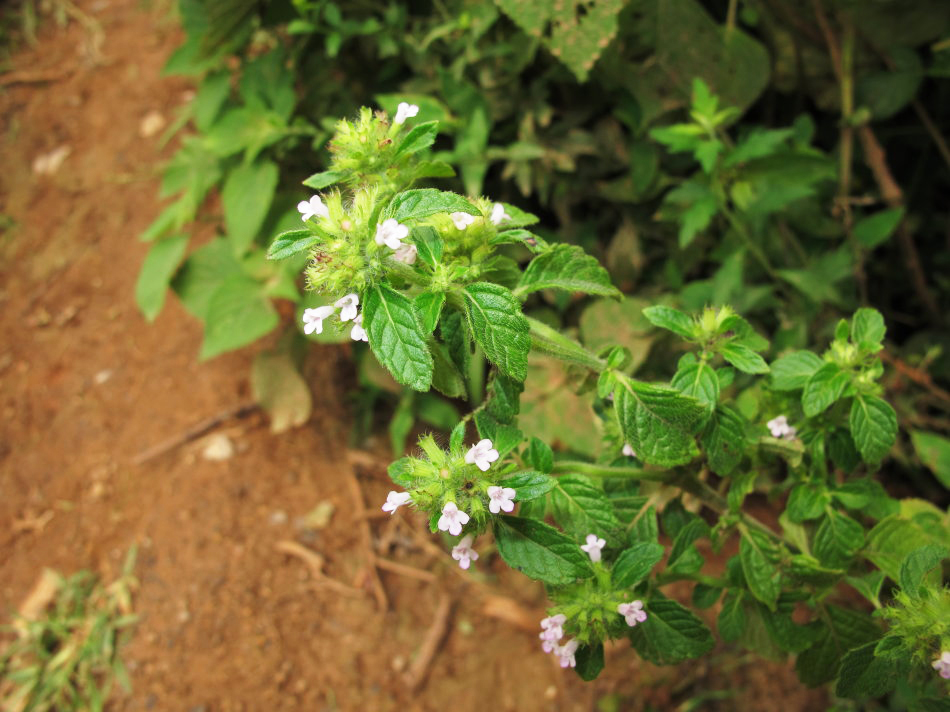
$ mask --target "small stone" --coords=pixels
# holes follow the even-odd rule
[[[282,510],[275,510],[269,517],[269,521],[270,525],[274,526],[278,526],[286,524],[288,520],[288,516],[286,512]]]
[[[165,125],[165,120],[160,112],[153,110],[148,113],[141,121],[139,129],[140,136],[143,138],[149,138],[160,132]]]
[[[235,448],[233,442],[227,435],[218,433],[208,437],[205,441],[205,446],[202,451],[202,455],[206,460],[213,461],[224,461],[230,459],[235,454]]]
[[[94,377],[94,381],[97,385],[101,385],[106,383],[111,379],[113,375],[113,371],[110,369],[105,369],[96,373]]]

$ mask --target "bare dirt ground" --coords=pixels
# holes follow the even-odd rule
[[[155,112],[169,122],[187,97],[187,81],[160,77],[160,68],[181,37],[168,14],[127,0],[84,0],[78,6],[102,26],[101,56],[96,56],[88,29],[72,21],[64,30],[45,22],[37,48],[22,47],[0,86],[0,211],[7,225],[0,238],[0,604],[3,618],[18,607],[45,566],[69,573],[88,567],[111,579],[131,545],[138,545],[136,608],[141,620],[126,654],[134,690],[110,703],[113,710],[233,711],[242,710],[667,710],[719,690],[724,694],[689,709],[798,710],[822,708],[824,696],[801,690],[787,664],[759,664],[722,650],[707,661],[665,670],[644,664],[624,645],[609,650],[608,673],[587,686],[539,651],[536,626],[545,606],[543,588],[505,569],[485,550],[476,571],[464,575],[414,514],[377,515],[388,488],[383,458],[349,449],[345,395],[337,385],[348,366],[345,348],[321,347],[313,352],[309,376],[317,384],[315,415],[307,427],[272,437],[261,413],[224,419],[213,433],[234,443],[234,456],[215,462],[204,458],[205,438],[141,460],[151,449],[210,417],[230,412],[248,401],[251,349],[198,364],[201,327],[172,298],[155,324],[148,325],[133,305],[134,281],[147,248],[135,238],[157,213],[157,177],[163,157],[156,137],[142,138],[143,119]],[[57,171],[38,175],[34,161],[63,146],[69,150]],[[326,526],[301,522],[321,502],[334,506]],[[375,556],[393,563],[370,566]]]

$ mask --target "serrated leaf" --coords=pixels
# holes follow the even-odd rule
[[[455,193],[441,191],[434,189],[413,189],[398,194],[392,199],[384,212],[386,218],[394,218],[400,223],[424,218],[441,213],[462,212],[481,217],[481,212],[466,199]]]
[[[433,361],[432,387],[449,398],[461,398],[466,396],[466,390],[464,378],[451,357],[446,346],[430,338],[427,342]]]
[[[227,234],[237,255],[245,252],[257,236],[273,200],[279,177],[277,165],[270,161],[260,161],[249,164],[241,164],[231,170],[222,188],[221,197]]]
[[[950,556],[950,552],[946,548],[934,545],[928,545],[912,552],[901,564],[899,583],[904,592],[913,599],[921,599],[921,588],[930,573],[939,567],[942,561]],[[927,588],[931,590],[938,590],[941,583],[939,570],[927,582]]]
[[[810,687],[816,687],[832,680],[837,676],[843,655],[849,650],[877,639],[880,635],[880,631],[867,614],[842,608],[829,604],[826,608],[831,627],[824,627],[815,643],[798,656],[796,662],[796,670],[801,681]]]
[[[821,413],[836,401],[843,396],[851,381],[851,377],[848,373],[843,371],[834,363],[826,363],[815,371],[805,384],[802,396],[802,405],[806,416],[813,417]]]
[[[676,532],[667,565],[667,570],[678,574],[692,574],[698,572],[704,564],[704,560],[693,542],[700,538],[708,537],[710,532],[709,527],[700,517],[694,516]],[[668,518],[664,518],[664,525],[667,525]]]
[[[707,406],[710,411],[715,407],[719,400],[720,388],[718,377],[714,369],[704,361],[697,361],[680,367],[671,381],[671,386],[685,395],[693,397]]]
[[[792,614],[795,609],[796,599],[790,594],[783,594],[779,599],[776,610],[772,611],[760,603],[756,605],[757,611],[770,637],[782,652],[789,653],[799,653],[811,646],[821,634],[822,627],[820,623],[812,623],[805,625],[798,625],[792,619]]]
[[[512,475],[501,481],[501,486],[515,489],[517,493],[515,498],[516,502],[524,502],[536,499],[543,496],[552,490],[557,485],[557,480],[549,475],[538,472],[520,472]]]
[[[826,491],[813,484],[802,483],[797,485],[791,490],[786,507],[786,511],[791,522],[800,523],[820,517],[830,499]]]
[[[435,267],[441,260],[444,248],[444,244],[442,239],[434,228],[425,224],[424,226],[416,226],[411,229],[410,236],[417,248],[419,257],[424,262],[431,267]]]
[[[435,142],[438,131],[439,121],[430,121],[415,125],[405,136],[400,143],[394,154],[395,158],[405,155],[411,155],[427,148]]]
[[[650,322],[656,326],[673,332],[683,338],[689,340],[694,337],[694,327],[692,319],[684,313],[674,308],[660,305],[644,308],[643,313]]]
[[[308,249],[320,241],[320,238],[312,233],[307,229],[296,229],[283,232],[276,236],[270,246],[267,253],[267,259],[276,260],[285,259]]]
[[[730,341],[725,343],[719,347],[719,353],[731,364],[740,371],[751,374],[759,374],[768,373],[770,369],[768,365],[762,357],[750,348],[742,344]]]
[[[178,235],[158,240],[152,244],[140,270],[135,289],[136,303],[148,321],[153,321],[161,311],[170,282],[187,250],[189,239],[188,235]]]
[[[495,536],[499,553],[508,565],[531,578],[553,585],[562,585],[570,583],[579,578],[589,578],[593,573],[587,556],[574,541],[549,525],[536,520],[503,515],[494,518],[495,526]]]
[[[711,632],[702,621],[687,609],[676,602],[657,594],[646,603],[647,620],[639,624],[630,631],[629,635],[632,645],[643,658],[655,664],[662,665],[673,664],[699,657],[707,653],[713,648],[714,640]]]
[[[518,381],[524,382],[527,374],[527,358],[531,345],[528,322],[521,312],[521,305],[508,290],[501,286],[485,282],[468,285],[463,292],[467,319],[474,339],[484,352],[487,359],[493,363],[506,375]]]
[[[486,405],[488,412],[502,423],[512,423],[520,411],[520,396],[524,389],[524,384],[513,380],[498,372],[493,372],[489,386],[489,395]]]
[[[592,534],[605,538],[610,546],[617,546],[621,540],[619,532],[621,525],[614,512],[610,502],[601,488],[590,479],[582,475],[570,474],[558,477],[552,495],[552,504],[555,519],[560,526],[580,540],[587,535]]]
[[[644,580],[650,573],[655,565],[661,561],[665,552],[664,547],[654,542],[636,542],[622,552],[613,565],[611,574],[614,587],[619,589],[630,588]]]
[[[728,407],[719,405],[715,410],[703,433],[701,442],[705,451],[710,470],[721,476],[729,476],[735,469],[741,461],[746,447],[746,423],[740,414]]]
[[[575,654],[576,665],[574,669],[577,674],[585,681],[591,681],[597,678],[604,667],[604,650],[603,643],[597,642],[596,644],[590,645],[581,645],[577,650]]]
[[[742,635],[746,626],[746,618],[743,599],[744,595],[742,591],[733,589],[727,592],[717,619],[717,628],[722,639],[727,642],[736,642]]]
[[[501,458],[505,456],[524,441],[524,435],[522,431],[513,425],[500,422],[489,413],[485,411],[476,411],[474,418],[475,423],[481,438],[491,439],[494,448],[498,451]]]
[[[849,422],[855,445],[866,463],[873,464],[879,463],[890,450],[896,441],[897,429],[897,418],[894,409],[885,401],[874,396],[859,395],[854,398],[851,409]]]
[[[522,276],[519,285],[514,291],[515,295],[520,297],[539,290],[549,288],[605,296],[619,296],[620,292],[613,285],[609,274],[594,257],[587,255],[578,245],[558,244],[548,251],[537,256],[529,263]]]
[[[816,371],[826,363],[817,355],[809,351],[798,351],[785,355],[771,364],[771,378],[772,386],[775,390],[784,391],[796,390],[804,387],[807,382]]]
[[[711,607],[718,601],[722,594],[724,589],[718,586],[709,585],[700,582],[695,585],[691,597],[691,601],[693,606],[699,609],[706,609]]]
[[[364,324],[372,351],[398,382],[420,391],[428,390],[432,382],[433,360],[426,343],[426,337],[412,301],[386,285],[381,284],[369,290],[365,297],[363,313]]]
[[[427,334],[432,334],[438,324],[446,298],[444,293],[423,292],[415,297],[414,302],[420,316],[423,330]]]
[[[614,404],[625,442],[629,443],[640,459],[647,463],[668,467],[684,464],[693,459],[698,452],[692,434],[693,429],[705,415],[706,410],[700,402],[669,388],[651,385],[619,377],[614,392]]]
[[[831,510],[821,522],[814,538],[813,545],[813,553],[823,564],[832,568],[845,568],[857,552],[864,544],[864,529],[859,523],[850,517],[836,510]]]
[[[835,690],[836,696],[857,699],[881,697],[892,689],[897,681],[898,667],[895,661],[874,655],[879,641],[875,640],[851,650],[842,658],[838,681]]]
[[[881,349],[883,340],[886,333],[886,328],[883,317],[875,308],[861,308],[856,311],[852,318],[851,333],[851,339],[863,349],[874,354]]]
[[[312,175],[303,181],[303,185],[312,188],[316,190],[320,190],[334,184],[343,181],[346,177],[345,173],[334,171],[324,171]]]
[[[527,450],[524,455],[524,460],[533,467],[543,473],[548,474],[553,470],[553,453],[550,447],[544,442],[535,437],[532,437]]]
[[[779,567],[779,553],[775,545],[766,535],[750,528],[743,532],[740,542],[740,559],[748,587],[752,594],[772,611],[776,610],[776,603],[782,587],[782,573]]]

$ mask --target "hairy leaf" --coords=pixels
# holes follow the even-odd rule
[[[857,448],[865,462],[872,464],[879,463],[889,451],[896,441],[897,429],[897,418],[894,409],[885,401],[874,396],[859,395],[854,398],[850,414],[851,433]]]
[[[611,573],[614,586],[618,588],[631,588],[646,578],[650,573],[654,566],[662,560],[665,550],[660,544],[653,542],[637,542],[622,552],[614,564]]]
[[[647,620],[639,624],[630,631],[629,635],[632,645],[643,658],[655,664],[662,665],[673,664],[699,657],[707,653],[713,648],[714,640],[711,632],[701,620],[677,602],[657,594],[646,603]]]
[[[553,585],[564,585],[580,578],[587,578],[593,573],[587,556],[573,540],[552,527],[537,520],[503,515],[495,518],[495,535],[500,555],[508,565],[534,579]]]
[[[369,290],[365,298],[364,313],[364,324],[372,351],[398,382],[420,391],[427,391],[432,383],[433,360],[426,343],[426,336],[413,302],[400,293],[385,285],[379,285]]]
[[[521,305],[512,295],[510,291],[501,286],[485,282],[467,285],[463,293],[468,321],[475,341],[481,347],[489,361],[498,366],[502,373],[517,381],[524,381],[527,374],[527,356],[531,345],[528,322],[521,312]]]
[[[518,297],[543,289],[552,288],[603,296],[619,296],[620,292],[613,286],[610,276],[595,258],[584,253],[583,249],[577,246],[565,244],[557,244],[552,249],[537,256],[529,263],[522,276],[519,285],[514,291]]]

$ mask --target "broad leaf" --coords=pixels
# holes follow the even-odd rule
[[[863,349],[874,354],[881,349],[883,340],[886,333],[886,328],[883,317],[877,310],[870,308],[860,308],[855,313],[852,319],[851,334],[851,339]]]
[[[779,567],[779,553],[775,545],[765,534],[753,529],[749,529],[743,533],[740,542],[740,558],[746,581],[753,595],[770,609],[774,611],[782,586],[782,573]]]
[[[899,583],[905,594],[914,599],[921,598],[921,587],[926,581],[928,590],[939,590],[941,583],[940,572],[938,568],[943,560],[950,557],[950,550],[939,546],[929,545],[913,551],[903,562],[901,566]],[[933,572],[933,576],[927,576]]]
[[[517,493],[515,498],[515,502],[523,502],[536,499],[550,492],[557,485],[557,480],[549,475],[538,472],[520,472],[512,475],[501,481],[501,486],[515,489]]]
[[[583,249],[577,246],[565,244],[557,244],[550,250],[537,256],[530,262],[522,276],[519,285],[514,291],[515,295],[520,297],[542,289],[552,288],[603,296],[619,296],[620,292],[613,286],[610,276],[595,258],[584,253]]]
[[[591,681],[595,679],[603,669],[604,665],[604,650],[603,643],[599,642],[593,645],[581,645],[576,652],[575,656],[576,664],[575,671],[584,681]]]
[[[707,406],[710,411],[715,407],[719,400],[720,386],[718,377],[714,369],[706,361],[697,361],[680,367],[671,382],[671,386],[685,395],[694,397]]]
[[[714,647],[714,640],[710,631],[703,622],[687,609],[676,602],[657,594],[645,604],[647,620],[639,624],[630,631],[629,635],[632,645],[643,658],[658,665],[674,664],[690,659],[697,658],[709,652]]]
[[[307,186],[316,190],[320,190],[343,180],[347,175],[343,173],[334,171],[324,171],[313,175],[303,181],[303,185]]]
[[[272,203],[278,180],[278,166],[270,161],[260,161],[253,163],[240,165],[232,169],[224,183],[221,194],[226,230],[236,254],[245,252],[257,236]]]
[[[415,305],[421,319],[423,329],[426,334],[432,334],[438,324],[446,298],[444,293],[423,292],[415,297]]]
[[[153,321],[161,311],[170,282],[180,263],[187,249],[189,239],[188,235],[177,235],[154,242],[145,258],[138,277],[135,289],[136,303],[148,321]]]
[[[508,565],[531,578],[553,585],[563,585],[592,575],[588,557],[573,540],[552,527],[537,520],[503,515],[495,518],[495,536],[499,553]]]
[[[740,371],[751,374],[761,374],[769,372],[769,367],[763,358],[749,347],[739,343],[733,342],[727,342],[719,348],[719,353],[731,364]]]
[[[614,564],[611,572],[613,584],[617,588],[631,588],[646,578],[650,573],[654,566],[662,560],[665,550],[660,544],[653,542],[637,542],[622,552]]]
[[[441,213],[462,212],[481,217],[481,212],[467,200],[458,194],[431,189],[415,189],[402,192],[393,197],[385,211],[385,218],[393,218],[401,223],[407,221],[420,219]]]
[[[295,229],[286,231],[275,237],[267,252],[267,258],[273,260],[285,259],[308,249],[321,240],[308,229]]]
[[[661,328],[671,331],[676,334],[687,340],[692,339],[694,335],[694,325],[692,319],[684,313],[676,309],[660,305],[644,308],[643,313],[652,324]]]
[[[809,351],[798,351],[785,355],[771,364],[771,376],[772,386],[775,390],[784,391],[796,390],[804,387],[813,374],[826,363],[819,356]]]
[[[410,237],[417,247],[419,257],[424,262],[431,267],[435,267],[441,260],[444,248],[444,243],[436,230],[432,226],[425,225],[413,227],[410,233]]]
[[[822,563],[832,568],[845,568],[859,549],[864,545],[864,529],[857,521],[836,510],[831,510],[821,523],[815,535],[813,543],[813,552]]]
[[[843,657],[835,692],[837,696],[855,699],[876,698],[888,693],[898,681],[899,666],[895,660],[875,656],[875,649],[880,641],[874,640],[851,650]]]
[[[601,488],[590,479],[582,475],[570,474],[558,477],[552,495],[552,501],[555,519],[560,526],[580,540],[592,533],[606,539],[611,546],[619,544],[622,540],[619,534],[621,525],[614,512],[611,504]]]
[[[889,451],[896,441],[897,429],[897,420],[895,411],[887,402],[874,396],[859,395],[854,398],[850,414],[850,424],[853,440],[864,461],[870,464],[879,463]]]
[[[264,294],[264,284],[238,273],[224,281],[213,293],[210,298],[205,319],[205,336],[199,357],[203,360],[249,344],[277,327],[279,318],[270,301]]]
[[[815,371],[805,384],[802,396],[802,405],[806,416],[813,417],[821,413],[836,401],[843,396],[851,381],[850,375],[842,370],[834,363],[826,363]]]
[[[703,433],[701,441],[711,470],[721,476],[727,476],[731,474],[741,461],[744,453],[746,441],[745,421],[737,412],[726,406],[718,406],[709,421]]]
[[[426,344],[426,336],[412,301],[400,293],[385,285],[377,285],[366,294],[363,315],[370,346],[382,365],[386,367],[397,381],[419,391],[427,391],[431,385],[433,372],[433,360]]]
[[[406,156],[411,155],[427,148],[435,142],[439,124],[439,121],[429,121],[415,126],[407,133],[400,143],[394,155],[396,157]]]
[[[832,680],[837,676],[842,657],[850,650],[880,637],[880,630],[865,613],[840,608],[829,604],[826,608],[831,627],[824,627],[815,643],[798,656],[796,662],[796,670],[801,681],[810,687],[816,687]]]
[[[487,359],[499,367],[502,373],[518,381],[524,381],[527,374],[527,356],[531,346],[528,322],[521,312],[521,306],[508,289],[485,281],[466,286],[463,293],[468,322],[474,339],[484,352]]]

